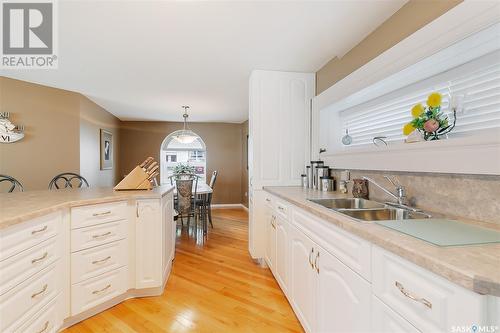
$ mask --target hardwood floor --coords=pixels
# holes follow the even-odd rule
[[[268,269],[261,268],[252,261],[248,253],[248,217],[246,211],[239,209],[213,210],[214,228],[210,230],[206,244],[200,244],[183,228],[178,227],[176,254],[172,273],[162,296],[128,300],[116,306],[67,329],[67,333],[82,332],[244,332],[304,332],[290,306]]]

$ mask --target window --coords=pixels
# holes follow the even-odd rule
[[[351,146],[371,145],[374,137],[379,136],[386,137],[388,142],[398,142],[404,139],[402,132],[403,125],[411,120],[410,109],[417,103],[425,104],[427,95],[434,91],[440,92],[443,96],[442,110],[452,119],[452,115],[449,106],[449,92],[453,96],[463,96],[463,101],[464,112],[457,114],[457,123],[455,129],[450,133],[450,137],[459,137],[473,134],[486,130],[500,130],[500,51],[496,51],[420,82],[408,86],[364,104],[342,111],[340,115],[340,120],[344,130],[348,127],[349,133],[353,140]]]
[[[206,146],[202,139],[199,137],[192,143],[187,144],[179,142],[171,135],[169,135],[164,140],[161,146],[160,156],[161,172],[161,184],[170,184],[169,177],[173,174],[173,170],[175,166],[181,163],[184,164],[189,164],[195,168],[195,172],[204,182],[206,179]]]

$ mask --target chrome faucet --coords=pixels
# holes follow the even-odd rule
[[[363,176],[362,178],[370,182],[382,190],[387,194],[397,200],[398,205],[402,206],[406,206],[407,201],[406,194],[406,190],[395,177],[391,178],[387,176],[383,176],[395,187],[396,191],[396,194],[395,194],[376,182],[372,179],[368,177]]]

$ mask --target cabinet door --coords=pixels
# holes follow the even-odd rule
[[[372,327],[371,331],[375,333],[389,333],[410,332],[415,333],[420,332],[406,320],[386,305],[375,296],[372,296]]]
[[[275,275],[283,291],[287,294],[288,284],[288,274],[289,240],[289,229],[288,222],[282,218],[278,217],[275,222],[276,229],[276,255],[274,264],[275,268]]]
[[[162,222],[160,204],[160,199],[152,200],[137,200],[136,205],[136,288],[144,288],[157,287],[161,286],[162,280],[162,232]]]
[[[318,280],[316,299],[316,311],[317,332],[323,333],[346,332],[366,332],[370,330],[370,313],[371,285],[360,276],[342,263],[334,256],[322,249],[317,247],[316,253],[314,257],[314,265]]]
[[[311,332],[314,330],[313,323],[315,322],[314,313],[314,300],[316,296],[316,284],[317,278],[316,273],[313,269],[311,258],[315,255],[314,244],[307,236],[294,227],[290,225],[290,277],[288,295],[292,302],[295,312],[306,332]]]
[[[174,232],[172,226],[174,224],[173,217],[173,203],[172,194],[168,194],[165,198],[162,199],[162,207],[163,211],[162,218],[162,264],[163,280],[165,280],[169,272],[170,266],[171,261],[173,260],[173,256],[175,248]]]

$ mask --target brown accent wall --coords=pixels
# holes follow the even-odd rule
[[[249,128],[249,124],[248,120],[241,124],[242,128],[242,165],[241,188],[241,203],[248,208],[249,201],[248,198],[248,193],[249,187],[248,180],[248,142]]]
[[[242,173],[242,125],[226,123],[191,123],[189,128],[202,137],[207,147],[207,178],[215,170],[219,171],[213,199],[213,203],[234,204],[241,203]],[[160,147],[165,137],[174,131],[182,128],[182,123],[174,122],[143,122],[131,121],[122,123],[120,134],[121,141],[120,152],[121,175],[127,174],[139,163],[149,156],[159,160]]]
[[[80,96],[80,174],[86,178],[93,187],[107,187],[114,186],[120,179],[119,154],[120,148],[120,127],[121,121],[116,117],[84,96]],[[109,170],[100,170],[100,129],[107,130],[113,134],[112,140],[113,150],[113,169]]]
[[[76,93],[3,77],[0,77],[0,112],[11,112],[11,120],[17,125],[25,125],[25,139],[15,143],[7,144],[0,144],[0,174],[5,174],[16,178],[23,184],[26,190],[47,189],[48,183],[56,174],[67,171],[74,172],[79,172],[80,166],[79,139],[79,109],[80,95]]]
[[[340,59],[336,57],[331,60],[316,72],[316,94],[319,94],[350,74],[413,33],[443,14],[463,1],[464,0],[410,0],[387,20],[350,51]]]

